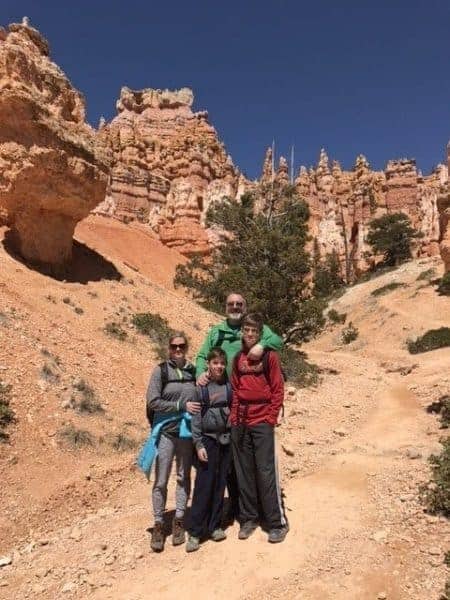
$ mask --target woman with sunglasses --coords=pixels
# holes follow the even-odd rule
[[[184,515],[190,492],[190,476],[193,452],[192,438],[184,436],[180,429],[184,412],[191,414],[199,413],[200,405],[196,399],[195,366],[186,359],[188,345],[185,335],[178,333],[169,338],[168,359],[156,367],[151,376],[147,392],[147,414],[153,427],[157,422],[162,430],[158,440],[158,452],[155,463],[155,480],[152,491],[152,501],[154,517],[154,525],[151,538],[151,547],[154,552],[161,552],[164,548],[165,538],[163,524],[163,518],[166,506],[168,482],[174,458],[176,462],[176,510],[172,525],[172,542],[174,546],[183,544],[185,540]]]

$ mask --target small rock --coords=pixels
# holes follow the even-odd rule
[[[49,544],[50,542],[51,541],[47,538],[43,538],[39,540],[38,543],[41,546],[45,546]]]
[[[341,437],[343,437],[347,435],[347,431],[345,429],[341,428],[337,428],[333,430],[333,433]]]
[[[377,596],[377,600],[387,600],[387,596],[386,592],[379,592]]]
[[[307,445],[314,445],[315,443],[315,441],[311,439],[307,439],[306,442]]]
[[[80,529],[76,527],[74,527],[69,535],[70,539],[72,539],[76,541],[80,541],[82,537],[82,533]]]
[[[440,548],[436,547],[433,547],[428,550],[428,554],[429,554],[432,556],[439,556],[441,555],[441,551]]]
[[[386,530],[381,530],[374,532],[371,537],[374,541],[378,542],[378,543],[386,541],[387,537],[388,534]]]
[[[422,457],[422,453],[416,448],[411,447],[406,450],[406,456],[411,459],[418,459]]]
[[[289,456],[294,456],[295,453],[292,447],[288,445],[283,443],[282,446],[283,451]]]
[[[12,562],[12,557],[10,556],[2,556],[4,557],[0,557],[0,568],[11,564]]]
[[[292,397],[296,395],[296,391],[297,391],[295,387],[294,387],[291,386],[287,388],[286,393],[287,395]]]
[[[109,555],[111,556],[106,557],[105,562],[106,565],[111,565],[113,564],[115,560],[115,556],[113,555]]]
[[[61,591],[63,592],[61,593],[69,593],[75,590],[76,588],[76,584],[73,582],[67,582],[63,587]]]

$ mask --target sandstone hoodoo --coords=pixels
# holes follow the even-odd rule
[[[301,197],[305,199],[311,210],[310,229],[312,237],[316,239],[322,256],[335,250],[339,256],[348,280],[369,268],[375,260],[366,241],[370,221],[387,213],[403,212],[409,216],[412,225],[423,234],[413,250],[414,256],[432,256],[439,253],[440,222],[437,203],[448,196],[448,171],[446,166],[440,164],[430,176],[423,177],[417,170],[415,161],[405,159],[389,161],[384,171],[372,171],[364,155],[359,155],[351,172],[342,170],[337,160],[330,163],[326,152],[322,149],[317,167],[308,170],[302,166],[295,183]]]
[[[193,94],[187,87],[176,91],[147,89],[136,91],[123,87],[117,105],[118,115],[101,129],[101,134],[108,138],[114,154],[114,162],[111,174],[111,181],[105,201],[99,206],[96,212],[113,216],[126,222],[136,220],[149,225],[166,245],[176,248],[185,254],[205,253],[209,251],[208,238],[209,234],[202,225],[205,213],[210,203],[227,197],[236,197],[239,185],[239,175],[212,125],[208,121],[207,112],[192,112]]]
[[[441,232],[440,241],[440,251],[442,259],[444,262],[445,272],[450,272],[450,185],[448,185],[445,193],[441,193],[438,200],[438,205],[440,220],[440,228]],[[447,147],[448,159],[448,171],[450,174],[450,141]]]
[[[50,60],[48,43],[37,30],[31,26],[25,17],[21,24],[10,24],[7,30],[0,28],[0,211],[11,229],[11,237],[17,249],[24,258],[33,262],[50,265],[55,269],[63,267],[71,258],[73,232],[77,222],[84,218],[104,199],[108,176],[110,156],[100,136],[85,122],[85,105],[83,97],[71,84],[63,72]]]

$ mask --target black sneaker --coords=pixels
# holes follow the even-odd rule
[[[163,551],[164,547],[165,539],[163,528],[163,524],[158,522],[154,526],[152,531],[150,544],[151,548],[154,552],[159,552]]]
[[[247,521],[241,525],[238,535],[238,539],[244,540],[249,538],[256,529],[258,526],[258,524],[252,521]]]
[[[289,530],[288,526],[283,526],[285,527],[271,529],[269,532],[268,537],[268,541],[271,543],[278,543],[283,542]]]

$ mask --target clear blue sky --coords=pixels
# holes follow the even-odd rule
[[[295,144],[295,164],[315,164],[321,147],[349,169],[358,153],[365,153],[374,168],[382,168],[389,158],[414,157],[425,173],[445,158],[445,148],[450,135],[450,0],[312,0],[247,0],[203,1],[159,0],[99,0],[68,2],[61,0],[2,0],[0,10],[2,26],[26,16],[49,40],[53,58],[86,96],[89,120],[95,125],[102,114],[109,120],[115,113],[115,103],[121,86],[165,88],[193,87],[196,109],[206,109],[234,161],[250,178],[259,175],[264,152],[275,137],[277,153],[288,154],[290,145]]]

